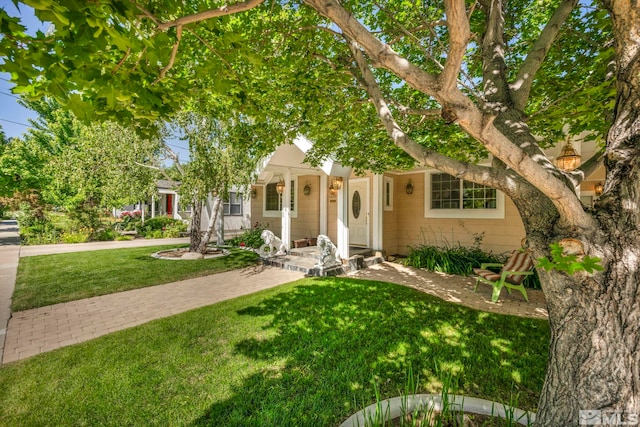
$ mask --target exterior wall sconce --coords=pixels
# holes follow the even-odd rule
[[[309,182],[307,182],[303,189],[303,193],[305,196],[309,196],[311,192],[311,187]]]
[[[602,195],[604,188],[602,183],[600,182],[594,186],[594,192],[596,196],[596,197],[600,197]]]
[[[337,190],[341,190],[343,185],[343,181],[342,177],[335,177],[332,181],[332,186]]]
[[[279,182],[276,185],[276,190],[278,194],[282,195],[284,191],[285,187],[285,183],[283,179],[281,178]]]
[[[557,157],[556,162],[557,167],[564,170],[568,172],[575,170],[579,165],[580,167],[581,157],[572,146],[571,142],[567,137],[567,142],[561,151],[560,156]]]
[[[255,199],[257,196],[257,189],[254,187],[253,187],[250,192],[250,195],[252,199]]]
[[[410,195],[413,193],[414,189],[414,187],[410,179],[405,188],[407,194]]]
[[[329,195],[333,198],[335,198],[337,194],[337,190],[338,191],[335,187],[333,183],[329,185]]]

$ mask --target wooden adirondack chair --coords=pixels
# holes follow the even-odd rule
[[[492,303],[498,300],[502,287],[505,287],[510,294],[512,289],[518,289],[521,293],[527,302],[528,298],[525,288],[522,284],[526,276],[533,275],[533,271],[534,263],[527,251],[523,252],[515,250],[505,264],[495,263],[483,263],[480,268],[472,269],[477,276],[476,284],[474,290],[476,291],[480,282],[493,285]],[[499,273],[487,269],[489,267],[502,267]]]

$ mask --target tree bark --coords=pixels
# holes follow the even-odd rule
[[[220,204],[223,200],[219,197],[215,197],[213,206],[211,211],[208,216],[209,218],[206,231],[202,237],[199,245],[195,251],[203,254],[206,253],[208,243],[214,231],[219,210]],[[202,205],[207,206],[209,205],[206,202]]]
[[[201,227],[201,215],[203,204],[204,203],[196,198],[192,199],[192,213],[191,220],[190,241],[189,252],[197,252],[201,245],[202,238]]]
[[[626,261],[622,252],[626,252],[623,243],[617,243],[617,261],[610,264],[605,275],[606,288],[585,274],[579,274],[569,277],[560,272],[541,273],[550,317],[551,337],[547,372],[538,409],[536,426],[580,426],[580,411],[602,411],[607,417],[619,415],[623,421],[640,414],[638,395],[640,380],[638,371],[640,319],[640,310],[638,290],[640,279],[638,271]]]
[[[640,158],[638,151],[640,144],[640,44],[636,41],[640,27],[640,8],[630,0],[604,1],[612,16],[616,42],[616,57],[617,97],[613,124],[608,134],[605,162],[607,176],[604,195],[598,200],[594,214],[599,226],[581,237],[588,251],[603,258],[604,272],[593,276],[578,274],[570,277],[558,272],[540,272],[549,312],[551,329],[551,342],[546,380],[541,395],[536,424],[542,426],[579,425],[579,410],[601,410],[605,417],[600,419],[603,425],[637,424],[640,411],[640,236],[638,228],[640,221]]]

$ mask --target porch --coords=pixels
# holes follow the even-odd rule
[[[327,268],[319,268],[317,265],[321,257],[320,249],[316,246],[308,246],[291,249],[287,255],[282,255],[271,257],[263,258],[263,264],[278,267],[292,271],[302,272],[307,276],[334,276],[353,272],[377,264],[384,262],[382,255],[368,248],[363,248],[349,247],[349,259],[343,260],[343,264]]]

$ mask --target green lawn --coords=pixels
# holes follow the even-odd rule
[[[164,246],[91,251],[20,258],[16,283],[12,304],[12,312],[85,298],[203,276],[239,268],[256,263],[258,259],[257,255],[250,251],[235,249],[229,256],[210,259],[184,261],[154,259],[150,255],[160,250],[177,246]]]
[[[452,372],[459,385],[458,392],[508,403],[515,401],[520,408],[535,409],[545,374],[550,329],[546,321],[491,314],[451,304],[404,286],[338,277],[305,279],[262,292],[209,306],[0,367],[0,425],[121,425],[268,426],[336,426],[341,420],[375,399],[373,378],[383,397],[395,396],[404,388],[409,365],[419,378],[419,392],[439,392],[442,376]]]

